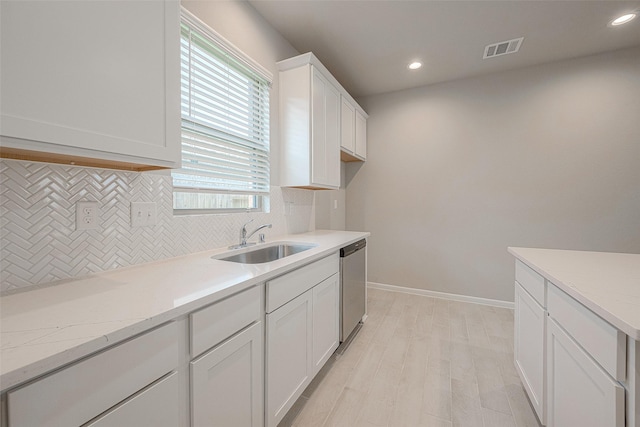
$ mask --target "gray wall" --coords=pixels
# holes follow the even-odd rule
[[[636,48],[388,94],[358,99],[370,116],[368,123],[368,156],[366,164],[346,166],[346,229],[370,231],[368,281],[513,302],[513,260],[506,247],[516,246],[640,253],[640,49]]]

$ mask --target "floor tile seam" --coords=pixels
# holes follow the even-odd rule
[[[482,420],[483,424],[483,427],[496,427],[493,425],[488,425],[485,421],[484,413],[482,410],[485,409],[489,411],[495,412],[499,414],[506,415],[510,415],[510,416],[513,421],[513,425],[516,426],[515,417],[513,414],[505,414],[504,412],[498,411],[488,408],[481,407],[481,415]]]
[[[330,409],[322,421],[321,426],[324,426],[327,422],[337,406],[337,405],[339,401],[339,395],[338,397],[333,403]],[[344,391],[346,387],[343,387],[340,393],[341,395]],[[305,426],[300,426],[303,427]]]
[[[362,416],[365,408],[365,404],[361,404],[358,409],[358,413],[355,419],[354,425],[359,425],[361,420],[362,420]],[[363,398],[365,402],[368,400],[369,395],[371,391],[371,386],[367,391],[363,393],[363,395],[362,400]],[[324,424],[323,427],[325,427]],[[388,420],[387,423],[388,425]]]
[[[411,341],[415,335],[417,327],[419,310],[416,307],[415,313],[416,314],[412,316],[413,318],[412,325],[408,339]]]
[[[354,374],[355,369],[351,369],[343,385],[338,396],[334,401],[330,409],[327,414],[322,421],[321,426],[324,426],[334,412],[338,404],[340,399],[340,395],[342,395],[348,387],[347,384]],[[358,365],[366,353],[366,349],[372,344],[375,331],[369,342],[365,344],[365,347],[358,358],[354,366]],[[350,347],[355,344],[358,339],[358,335],[356,335],[355,339],[350,345]],[[294,420],[297,419],[304,409],[303,407]],[[381,326],[378,324],[375,328],[377,329]],[[335,363],[339,363],[339,359],[336,359]],[[379,361],[376,371],[376,373],[379,368]],[[366,327],[366,323],[362,327]],[[348,347],[346,351],[349,351]]]
[[[452,420],[448,420],[444,418],[431,414],[427,414],[431,417],[436,419],[450,424],[453,425],[453,421]]]
[[[375,377],[378,373],[383,360],[384,354],[385,351],[382,351],[382,353],[379,358],[376,364],[376,367],[373,375],[374,379]],[[371,387],[371,382],[370,382],[365,390],[353,389],[365,394],[365,396],[369,394]],[[379,346],[381,344],[374,344],[373,341],[370,343],[370,347],[372,345],[377,345]],[[349,386],[345,385],[345,389]]]
[[[482,394],[480,391],[480,384],[478,380],[479,379],[477,367],[475,358],[471,358],[475,375],[476,382],[478,386],[478,393],[479,391],[478,399],[481,408],[492,410],[492,408],[487,408],[483,406],[482,400],[480,396]],[[501,377],[500,379],[502,382],[502,388],[504,391],[505,397],[507,398],[507,402],[509,407],[510,414],[505,415],[510,415],[515,419],[513,411],[506,392],[504,381]],[[506,414],[504,412],[495,410],[495,412],[499,412],[503,414]],[[483,418],[483,425],[484,425],[484,416]],[[491,427],[493,426],[483,426],[485,427]]]
[[[412,331],[411,337],[407,346],[407,350],[405,353],[401,371],[399,378],[402,379],[402,374],[405,370],[406,364],[406,360],[410,346],[413,341],[412,339],[415,335]],[[428,352],[427,354],[427,359],[422,365],[422,374],[426,379],[426,375],[428,356]],[[424,387],[420,387],[420,398],[421,406],[420,410],[422,411],[423,402],[424,398]],[[395,403],[398,399],[400,390],[400,387],[397,387],[396,394],[394,401],[394,411],[395,409]]]
[[[451,365],[450,361],[451,357],[450,353],[448,359],[449,363],[448,372],[449,383],[448,392],[448,396],[449,404],[451,408],[451,419],[445,421],[450,422],[453,426],[453,413],[452,415],[453,407],[453,390],[452,386]],[[426,371],[428,368],[429,360],[436,357],[430,352],[428,352],[426,361],[424,366]],[[438,418],[442,420],[442,418],[428,412],[425,413]],[[421,410],[422,412],[424,409],[425,403],[423,400]],[[424,397],[424,386],[422,389],[423,399]],[[432,312],[432,317],[435,316],[435,309],[433,314]],[[441,392],[445,390],[440,390]]]
[[[524,398],[526,401],[525,403],[528,405],[534,418],[537,427],[541,427],[534,409],[525,394]],[[514,419],[516,426],[517,427],[526,427],[526,424],[521,424],[520,425],[514,411]],[[508,392],[507,397],[508,401],[511,408],[513,408],[513,405],[511,401],[512,400]],[[526,394],[524,390],[524,388],[521,393]],[[521,383],[519,387],[522,387]]]
[[[487,349],[496,351],[495,350],[493,347],[493,344],[491,343],[489,334],[485,323],[485,319],[484,316],[481,316],[482,321],[481,322],[482,328],[486,337],[487,337]]]
[[[470,335],[469,328],[469,320],[466,313],[465,312],[462,316],[462,317],[464,320],[464,327],[466,332],[467,338],[467,342],[469,342]],[[483,324],[483,328],[484,330],[484,326]],[[486,334],[486,329],[485,332]]]
[[[377,335],[380,328],[384,322],[385,318],[389,315],[389,311],[391,310],[391,307],[395,301],[395,297],[390,305],[389,303],[384,312],[381,316],[380,324],[378,325],[377,329],[373,334],[371,338],[371,342],[375,341]],[[396,316],[395,322],[393,327],[394,333],[397,326],[398,321],[399,323],[399,317]]]
[[[385,346],[385,350],[379,360],[374,377],[378,375],[384,360],[384,356],[387,350],[388,350],[388,346]],[[394,392],[394,396],[396,396],[398,391],[400,379],[400,375],[398,375],[396,380],[394,380],[395,388]],[[373,381],[369,386],[364,396],[365,401],[370,394],[372,390]],[[361,418],[364,410],[364,406],[363,404],[356,419],[356,426]],[[400,373],[402,369],[404,367],[404,363],[406,359],[407,350],[406,347],[403,353],[403,360]],[[389,413],[385,425],[388,425],[391,413],[390,415]],[[395,398],[392,403],[395,407]],[[399,324],[399,316],[397,321]]]
[[[348,374],[344,381],[340,394],[344,392],[344,391],[348,386],[349,381],[353,378],[354,374],[356,371],[355,366],[359,365],[360,362],[363,358],[366,352],[367,351],[363,349],[357,361],[354,366],[354,369],[351,369]],[[334,408],[337,404],[339,400],[339,396],[334,402],[331,409],[324,420],[322,426],[327,421]]]
[[[505,393],[507,398],[507,402],[509,406],[510,412],[511,410],[511,415],[514,421],[514,425],[517,427],[518,423],[517,424],[515,413],[511,400],[509,396],[509,393],[506,392],[506,388],[507,386],[505,383],[504,387],[505,389]],[[503,381],[504,383],[504,378]]]
[[[331,417],[335,412],[338,405],[338,402],[340,402],[340,397],[343,396],[346,391],[348,387],[346,386],[344,387],[343,387],[338,396],[338,397],[335,402],[331,409],[323,421],[321,425],[321,427],[329,427],[327,423]]]
[[[300,416],[303,412],[306,406],[309,401],[309,398],[302,395],[297,399],[303,399],[306,401],[305,402],[299,410],[291,421],[290,426],[292,427],[296,427],[296,422]],[[285,413],[285,419],[287,415]],[[295,407],[295,402],[294,405]]]

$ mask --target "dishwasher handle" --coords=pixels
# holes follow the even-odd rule
[[[361,240],[351,244],[345,247],[340,249],[340,257],[345,257],[350,255],[366,247],[366,241],[365,239],[361,239]]]

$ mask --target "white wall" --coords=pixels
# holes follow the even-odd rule
[[[315,229],[341,230],[345,230],[346,226],[346,189],[345,183],[346,163],[341,161],[341,186],[339,190],[319,190],[315,191]]]
[[[636,48],[394,93],[358,99],[368,113],[368,157],[365,165],[347,165],[346,229],[370,231],[369,258],[369,281],[502,300],[513,301],[513,258],[507,254],[507,246],[517,246],[640,253],[640,49]]]

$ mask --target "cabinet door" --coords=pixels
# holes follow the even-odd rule
[[[263,373],[262,362],[263,344],[262,323],[258,322],[199,358],[191,362],[191,379],[192,393],[191,397],[192,423],[193,427],[223,426],[246,427],[258,427],[263,425]]]
[[[83,427],[138,427],[143,426],[166,427],[174,427],[178,425],[178,412],[179,386],[178,374],[174,372],[167,377],[162,379],[143,390],[97,419],[88,423]]]
[[[363,160],[367,159],[366,158],[367,152],[367,130],[366,125],[367,119],[363,114],[356,110],[355,115],[355,155]]]
[[[55,1],[35,2],[29,1],[1,2],[2,74],[0,78],[3,91],[1,109],[3,149],[28,150],[33,158],[38,158],[37,152],[164,167],[175,167],[180,165],[179,54],[179,1]]]
[[[325,106],[326,104],[326,115],[327,119],[326,124],[326,159],[328,178],[327,184],[332,187],[340,188],[340,95],[337,89],[333,86],[328,84],[327,88]]]
[[[624,390],[620,384],[615,381],[581,348],[566,333],[553,319],[549,318],[547,327],[548,331],[548,410],[547,415],[548,427],[572,427],[576,426],[587,427],[621,427],[625,426]]]
[[[515,286],[514,351],[515,366],[525,389],[540,421],[544,425],[546,421],[545,382],[545,343],[546,339],[545,330],[545,321],[546,314],[544,309],[516,282]]]
[[[340,184],[340,167],[339,146],[340,128],[339,130],[340,98],[338,91],[313,67],[312,90],[312,121],[311,178],[312,184],[323,186],[338,188]]]
[[[313,373],[315,376],[337,348],[339,344],[339,275],[335,274],[313,288],[312,302],[313,318]]]
[[[341,145],[340,143],[341,149],[353,154],[355,149],[355,109],[347,99],[343,97],[341,99]]]
[[[312,290],[309,290],[266,316],[267,322],[266,382],[267,427],[276,427],[310,382],[313,375],[311,351],[312,351]]]

